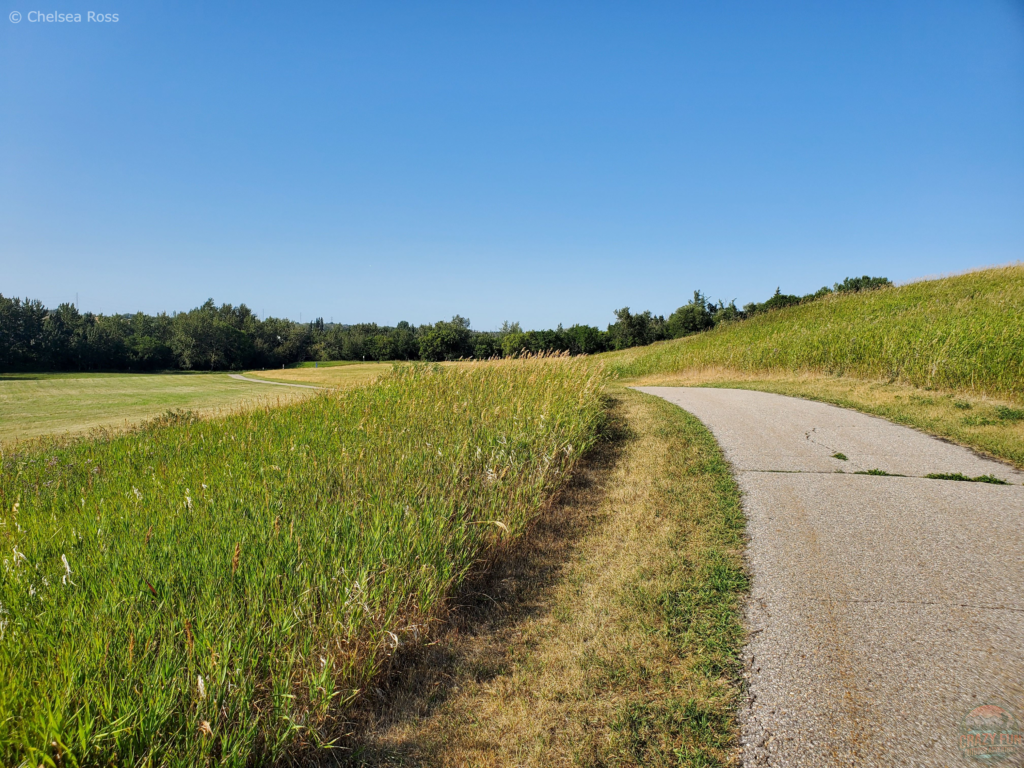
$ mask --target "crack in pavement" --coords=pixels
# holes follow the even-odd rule
[[[964,608],[976,610],[1006,611],[1024,613],[1024,608],[1015,608],[1007,606],[995,606],[943,601],[905,600],[881,600],[850,598],[839,599],[828,597],[780,597],[776,599],[795,601],[822,602],[820,601],[841,602],[856,604],[899,605],[917,605]]]
[[[844,475],[854,477],[885,477],[890,478],[942,480],[953,482],[982,482],[972,478],[966,480],[950,480],[949,478],[931,477],[924,475],[896,474],[872,474],[868,471],[857,471],[849,472],[839,469],[830,471],[824,470],[790,470],[768,469],[734,469],[735,474],[747,473],[764,474],[831,475]],[[1005,484],[995,483],[989,483],[997,486],[1012,487],[1013,483],[1005,482]],[[945,474],[955,474],[951,472]]]

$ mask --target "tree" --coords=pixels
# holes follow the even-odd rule
[[[893,285],[888,278],[882,277],[870,277],[866,275],[860,277],[846,277],[843,282],[834,284],[834,291],[837,293],[850,292],[854,293],[864,291],[872,290]]]
[[[665,338],[665,322],[662,316],[653,316],[650,311],[636,314],[631,313],[628,306],[615,311],[616,323],[609,325],[608,332],[611,343],[612,349],[622,349],[630,347],[645,345]]]
[[[476,336],[474,343],[474,356],[478,359],[488,359],[497,355],[500,355],[502,351],[499,340],[495,334],[487,333],[481,333]]]
[[[528,339],[527,335],[520,331],[506,333],[501,339],[501,349],[504,356],[508,357],[530,351]]]
[[[606,350],[607,346],[605,335],[597,327],[576,324],[564,331],[566,346],[569,352],[574,355],[587,354],[595,354]]]
[[[798,304],[802,301],[800,296],[781,294],[781,290],[778,286],[776,291],[771,298],[762,303],[752,303],[744,306],[744,312],[749,315],[757,314],[762,312],[779,309]]]
[[[707,301],[705,296],[699,291],[695,291],[692,300],[672,313],[667,322],[668,337],[677,338],[710,329],[714,326],[714,318],[712,312],[712,306]]]
[[[469,327],[469,320],[456,315],[449,322],[441,321],[428,328],[420,340],[420,355],[423,360],[434,361],[453,360],[472,356],[473,350],[470,344],[471,333]]]
[[[207,368],[214,369],[223,358],[218,342],[211,299],[201,307],[186,313],[177,314],[174,319],[171,346],[178,364],[183,369]]]

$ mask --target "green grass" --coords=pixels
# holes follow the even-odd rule
[[[223,374],[112,374],[0,374],[0,443],[68,432],[78,433],[99,427],[120,427],[154,417],[169,410],[187,410],[206,411],[235,408],[267,398],[288,400],[301,391],[234,380]]]
[[[749,586],[740,556],[744,523],[739,490],[712,434],[693,415],[660,399],[652,404],[662,424],[657,436],[668,445],[672,458],[668,473],[655,481],[659,513],[673,522],[669,553],[645,567],[623,598],[628,608],[627,632],[632,621],[638,633],[669,662],[652,685],[644,678],[648,670],[634,664],[619,686],[622,692],[646,689],[645,694],[619,705],[606,764],[707,767],[729,765],[728,751],[736,744],[735,710],[740,697],[740,649],[746,636],[740,619],[740,601]]]
[[[371,388],[325,393],[282,408],[250,409],[220,420],[169,419],[125,435],[5,452],[0,473],[0,634],[0,765],[241,765],[307,757],[346,733],[346,709],[388,665],[395,649],[422,641],[457,584],[524,530],[593,439],[603,415],[599,381],[584,362],[558,359],[396,369]]]
[[[1017,400],[1024,400],[1024,266],[1017,265],[864,293],[830,295],[818,301],[760,315],[687,338],[603,355],[610,372],[622,378],[636,378],[687,370],[723,368],[743,373],[812,372],[879,380]],[[1012,409],[1015,419],[1020,409]]]

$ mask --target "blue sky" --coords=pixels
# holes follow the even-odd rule
[[[610,322],[617,306],[670,313],[700,288],[713,299],[762,300],[776,289],[803,294],[851,275],[878,274],[901,280],[1024,259],[1024,2],[1009,0],[830,2],[344,3],[48,2],[45,11],[82,13],[82,23],[30,22],[24,0],[11,0],[0,17],[0,293],[57,302],[79,300],[81,308],[105,313],[188,309],[210,298],[293,319],[424,323],[461,314],[482,330],[516,319],[528,327]],[[118,13],[118,22],[88,22],[89,11]]]

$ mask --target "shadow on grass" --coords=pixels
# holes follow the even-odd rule
[[[412,737],[384,738],[386,732],[402,731],[401,726],[432,714],[458,693],[463,681],[485,682],[509,671],[508,645],[520,623],[551,611],[551,595],[582,537],[603,521],[598,511],[607,479],[621,455],[624,441],[632,436],[614,405],[601,440],[575,471],[572,478],[539,515],[531,530],[487,564],[452,598],[448,619],[433,633],[435,641],[397,656],[390,673],[351,714],[353,735],[341,748],[313,758],[318,764],[352,767],[432,765],[431,746]]]

